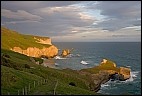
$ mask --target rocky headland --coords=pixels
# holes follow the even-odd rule
[[[24,70],[30,73],[46,78],[49,77],[55,78],[61,80],[59,81],[64,81],[64,83],[68,84],[72,83],[74,86],[88,90],[94,91],[96,92],[100,89],[101,85],[105,83],[111,79],[112,80],[119,80],[123,81],[129,79],[130,77],[130,73],[131,69],[130,68],[122,67],[117,67],[117,65],[112,61],[107,59],[103,59],[101,63],[97,66],[91,67],[93,68],[89,68],[78,70],[73,70],[68,68],[59,70],[51,68],[44,68],[46,67],[50,67],[46,65],[49,63],[53,65],[55,64],[54,59],[48,59],[54,57],[58,55],[58,48],[54,45],[51,43],[51,39],[47,37],[42,37],[30,35],[26,35],[20,34],[14,31],[10,30],[6,28],[2,28],[2,40],[1,38],[2,43],[3,55],[1,55],[2,60],[1,61],[3,66],[14,68],[14,70],[22,70],[27,67],[28,71]],[[67,56],[71,53],[73,49],[64,49],[61,54],[62,58]],[[45,67],[40,66],[42,71],[39,70],[39,66],[37,66],[41,64]],[[42,60],[40,60],[43,59],[42,63],[38,63]],[[37,61],[35,57],[39,57]],[[14,52],[22,53],[18,54]],[[29,62],[27,63],[25,65],[25,62]],[[31,72],[30,72],[31,70],[35,70]],[[4,76],[7,78],[7,75]],[[11,50],[11,54],[10,52],[9,50]],[[44,59],[45,57],[46,59],[45,61]],[[13,57],[15,58],[10,58]],[[20,60],[21,62],[18,61]],[[33,64],[34,66],[31,65]]]
[[[82,69],[77,72],[82,75],[86,75],[88,78],[89,85],[89,89],[96,92],[100,89],[101,85],[102,84],[103,84],[110,80],[110,79],[115,80],[119,80],[124,81],[130,78],[130,73],[131,69],[129,68],[121,67],[117,67],[115,63],[109,60],[105,59],[103,59],[101,63],[99,65],[92,68]]]
[[[71,49],[63,49],[61,55],[62,57],[66,57],[67,56],[72,52],[73,48]]]
[[[47,47],[40,48],[34,47],[28,47],[27,49],[23,49],[19,47],[14,47],[9,50],[11,50],[15,52],[17,52],[28,56],[35,57],[40,57],[51,58],[55,57],[58,53],[58,48],[56,46],[52,45],[51,40],[52,39],[48,39],[42,40],[44,39],[37,39],[35,36],[34,39],[39,40],[35,42],[43,44],[48,44],[51,46]]]

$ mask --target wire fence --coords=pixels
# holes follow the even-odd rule
[[[14,95],[29,95],[32,89],[33,90],[35,88],[48,83],[48,80],[47,79],[43,79],[38,81],[33,81],[33,83],[30,83],[23,88],[22,89],[18,89],[16,94]],[[7,92],[7,95],[13,95],[9,93],[11,92]]]

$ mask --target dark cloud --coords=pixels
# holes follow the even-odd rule
[[[104,21],[97,23],[98,24],[94,27],[99,27],[105,30],[113,31],[130,26],[140,26],[141,24],[141,2],[139,1],[110,1],[104,2],[106,1],[101,1],[96,4],[96,6],[92,6],[88,8],[94,9],[92,8],[96,9],[101,10],[101,15],[107,16],[104,19]]]
[[[15,12],[10,11],[12,10],[2,9],[1,12],[1,16],[8,18],[16,19],[20,19],[33,20],[40,21],[38,20],[42,19],[40,16],[34,15],[30,13],[23,10],[18,10]]]
[[[141,2],[137,1],[113,1],[104,1],[100,2],[88,1],[2,1],[1,4],[1,25],[3,25],[7,27],[26,34],[32,34],[42,36],[48,36],[56,38],[58,36],[59,39],[61,39],[60,36],[61,36],[67,39],[69,35],[69,37],[75,38],[80,37],[78,38],[83,38],[86,40],[92,40],[88,38],[94,38],[94,40],[101,38],[106,36],[105,40],[110,31],[115,31],[115,33],[120,32],[119,30],[124,29],[127,27],[140,26],[141,24]],[[103,19],[98,19],[97,21],[97,17],[100,18],[96,10],[100,10],[100,14],[103,15]],[[116,35],[110,37],[116,37],[123,36],[123,34],[119,34],[118,36]]]
[[[126,18],[128,19],[133,18],[131,19],[136,18],[140,18],[141,16],[141,2],[139,1],[106,1],[108,2],[101,1],[103,2],[99,2],[95,8],[99,9],[100,11],[101,9],[101,14],[107,16],[111,18]]]
[[[75,33],[71,33],[73,27],[83,27],[91,25],[94,21],[93,18],[86,14],[82,12],[80,8],[79,7],[71,6],[65,6],[61,7],[46,7],[37,9],[32,11],[32,12],[25,15],[21,15],[19,11],[14,12],[9,10],[3,9],[1,10],[7,11],[9,12],[2,12],[2,16],[5,17],[16,19],[23,19],[24,17],[25,21],[21,20],[22,21],[16,20],[14,20],[10,19],[9,21],[5,22],[6,25],[14,29],[22,30],[22,32],[25,32],[31,34],[35,34],[35,33],[39,35],[42,34],[42,35],[55,36],[59,35],[60,36],[70,34],[77,34]],[[24,26],[24,28],[19,27],[21,26]],[[30,30],[29,28],[29,26],[31,26]],[[10,25],[10,24],[14,24],[15,25]],[[27,18],[29,21],[26,20]],[[3,14],[6,13],[8,14]],[[24,24],[25,22],[25,26]],[[28,28],[29,30],[27,30]],[[39,32],[41,33],[38,33]]]
[[[82,1],[1,1],[1,9],[8,9],[13,11],[20,10],[30,11],[34,9],[42,8],[47,7],[58,7],[70,5],[75,4],[80,2]]]

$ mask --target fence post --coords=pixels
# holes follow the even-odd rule
[[[41,81],[41,86],[42,84],[42,79]]]
[[[46,84],[48,82],[47,78],[46,80]]]
[[[23,89],[23,96],[24,94],[24,87]]]
[[[38,80],[38,86],[40,82]]]
[[[8,94],[9,95],[10,95],[9,91]]]
[[[57,86],[58,84],[58,80],[57,80],[54,90],[54,94],[55,96]]]
[[[30,82],[29,84],[29,93],[30,91]]]
[[[34,82],[34,89],[35,87],[35,80]]]
[[[25,85],[25,95],[27,95],[27,89]]]
[[[18,91],[18,96],[19,94],[19,89]]]

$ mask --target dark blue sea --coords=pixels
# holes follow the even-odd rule
[[[59,51],[59,54],[61,54],[62,49],[69,49],[73,48],[73,50],[69,56],[65,58],[63,58],[60,56],[55,57],[55,67],[58,68],[69,68],[78,70],[80,69],[92,67],[97,66],[102,60],[104,58],[114,61],[119,68],[121,66],[126,67],[130,67],[131,69],[131,78],[125,81],[109,81],[101,86],[101,89],[97,92],[100,93],[110,95],[141,95],[141,42],[53,42],[54,45],[58,47]]]

